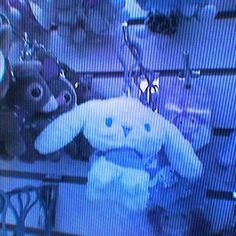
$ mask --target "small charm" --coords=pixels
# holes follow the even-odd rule
[[[157,182],[161,183],[164,187],[165,188],[170,188],[177,184],[178,183],[178,179],[173,169],[169,166],[166,166],[162,168],[157,174]]]

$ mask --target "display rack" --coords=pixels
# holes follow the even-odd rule
[[[0,191],[0,201],[1,231],[0,231],[2,235],[7,235],[9,231],[13,231],[15,235],[20,236],[24,236],[27,230],[25,226],[27,217],[31,211],[35,209],[37,204],[42,210],[44,219],[42,221],[42,225],[39,230],[43,235],[47,236],[51,236],[53,228],[55,224],[55,218],[56,204],[58,196],[58,186],[51,184],[49,185],[43,185],[39,187],[30,186],[26,186],[22,188],[13,189],[9,192]],[[15,225],[8,221],[7,215],[10,210],[14,215],[9,219],[15,221]],[[9,228],[8,223],[11,223]]]

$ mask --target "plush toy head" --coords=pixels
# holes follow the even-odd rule
[[[187,113],[185,110],[181,113],[176,115],[173,120],[174,125],[178,128],[185,138],[191,143],[193,147],[196,152],[198,150],[210,142],[211,133],[210,120],[210,111],[205,111],[205,113]]]
[[[58,105],[56,100],[52,94],[47,84],[44,79],[40,74],[41,68],[41,64],[37,61],[28,61],[26,62],[21,62],[14,66],[14,71],[15,81],[11,87],[8,94],[7,99],[8,97],[8,103],[12,106],[18,107],[21,110],[26,113],[27,116],[31,117],[41,112],[46,113],[51,112],[57,109]]]
[[[171,124],[159,115],[154,113],[148,108],[142,105],[137,99],[122,97],[106,100],[92,100],[77,107],[70,112],[64,114],[52,122],[39,136],[35,142],[35,147],[40,153],[45,154],[55,152],[66,145],[76,136],[83,131],[84,135],[95,149],[105,152],[112,150],[126,149],[134,151],[139,154],[139,158],[156,155],[163,145],[167,155],[175,170],[181,175],[185,177],[192,178],[198,177],[202,172],[202,167],[201,163],[196,156],[191,146],[183,137],[176,127]]]

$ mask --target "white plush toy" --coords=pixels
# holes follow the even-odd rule
[[[149,200],[149,186],[151,181],[149,174],[145,169],[145,161],[151,158],[155,158],[159,151],[163,147],[174,170],[181,176],[192,180],[201,176],[203,169],[202,165],[195,154],[190,144],[182,135],[176,127],[162,117],[143,105],[136,98],[129,98],[125,97],[113,98],[106,100],[93,100],[80,105],[70,112],[64,114],[51,123],[37,138],[35,142],[35,147],[40,153],[45,154],[51,153],[60,149],[66,145],[76,136],[82,131],[90,143],[97,151],[94,156],[94,160],[88,176],[87,193],[90,199],[97,200],[105,200],[109,199],[119,203],[131,210],[142,210],[146,208]]]

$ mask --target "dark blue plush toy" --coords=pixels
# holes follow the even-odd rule
[[[49,113],[57,109],[58,105],[56,100],[44,79],[40,73],[42,68],[42,64],[38,61],[27,61],[23,62],[19,62],[13,66],[14,81],[10,87],[6,97],[6,101],[7,107],[15,117],[19,125],[18,133],[22,136],[26,146],[24,152],[22,152],[20,158],[25,161],[30,162],[36,159],[37,153],[34,149],[33,145],[34,141],[34,137],[31,131],[34,125],[32,121],[41,114],[45,113]]]

